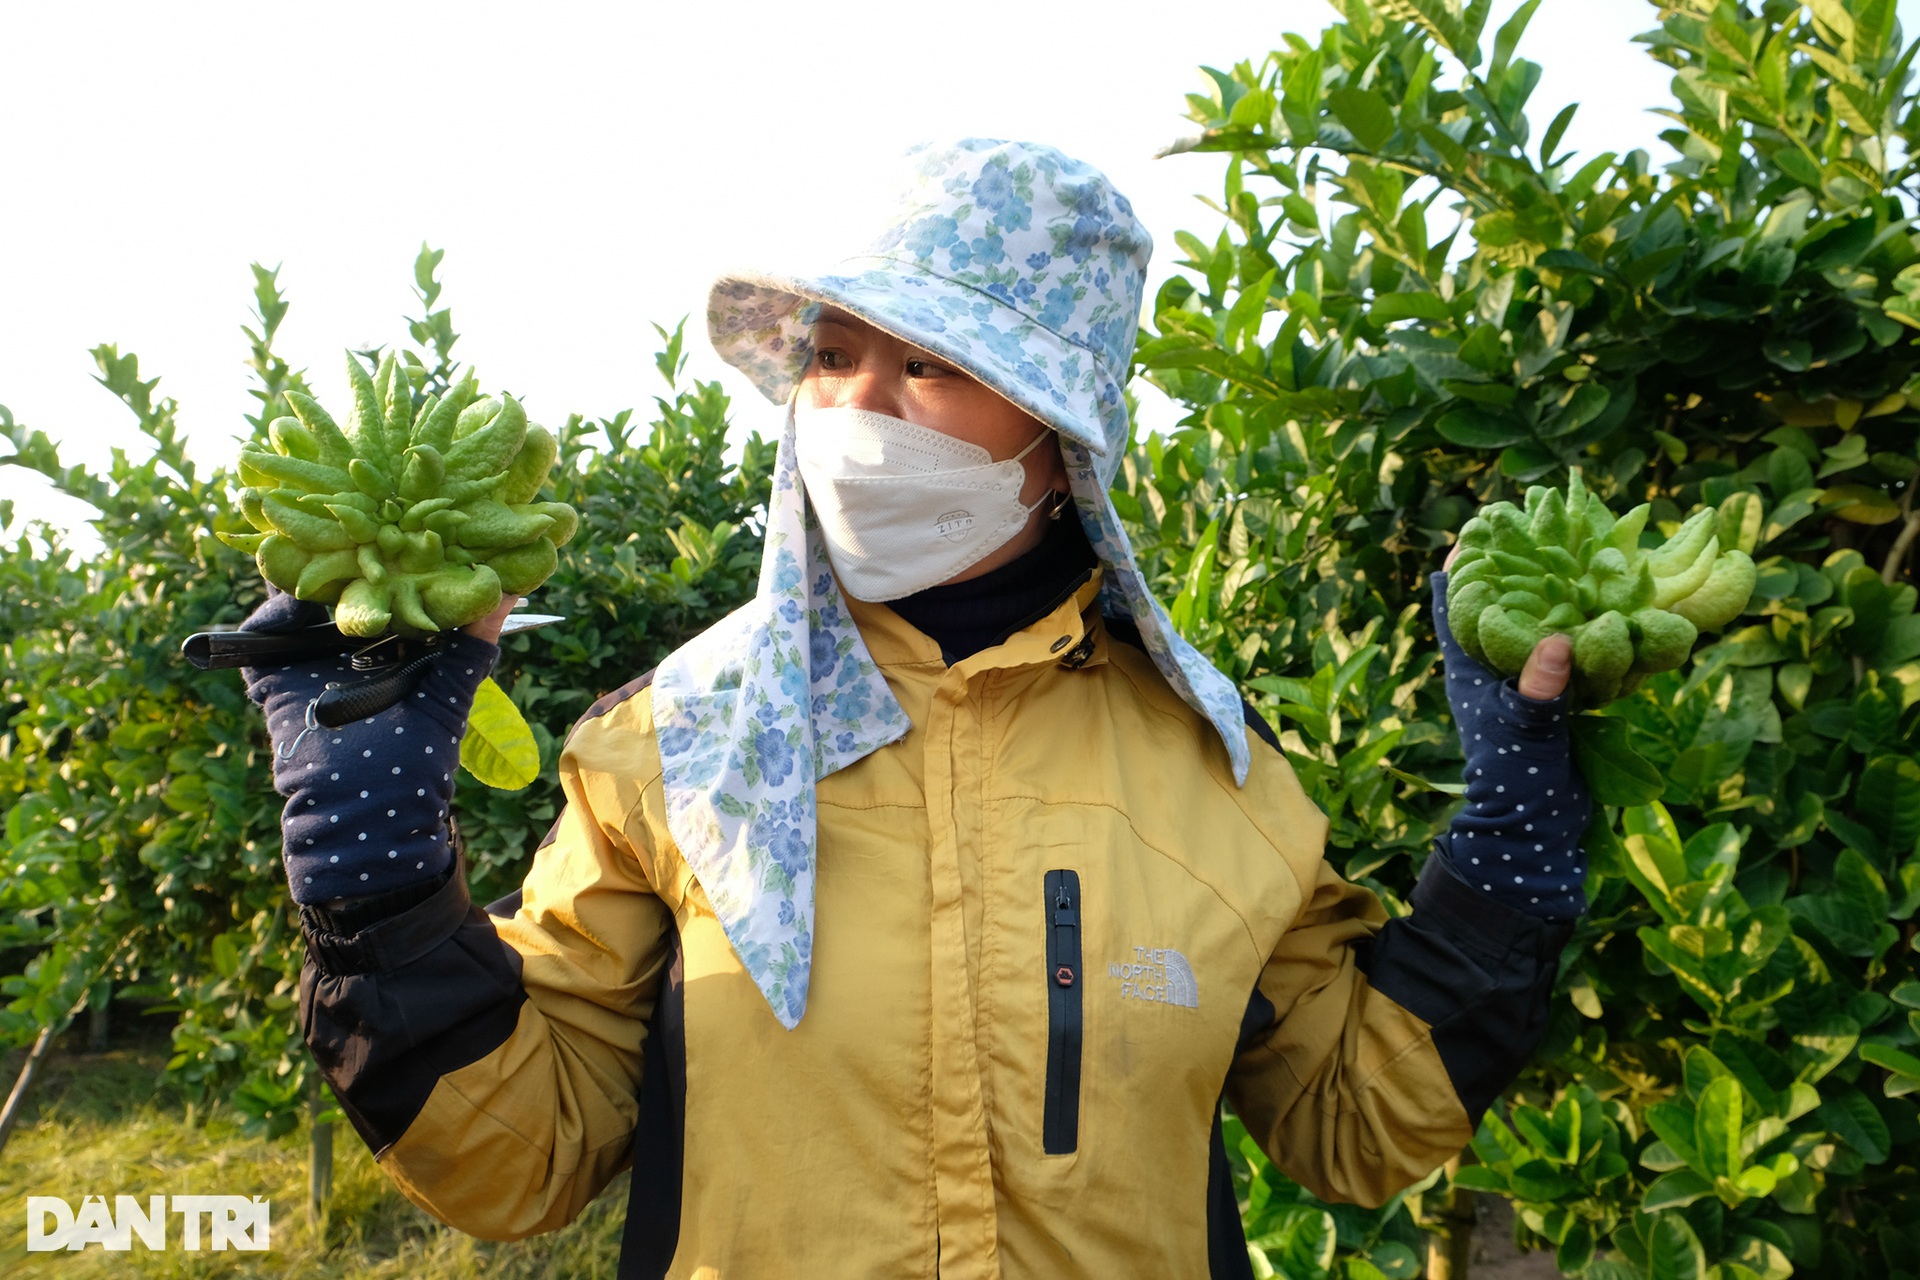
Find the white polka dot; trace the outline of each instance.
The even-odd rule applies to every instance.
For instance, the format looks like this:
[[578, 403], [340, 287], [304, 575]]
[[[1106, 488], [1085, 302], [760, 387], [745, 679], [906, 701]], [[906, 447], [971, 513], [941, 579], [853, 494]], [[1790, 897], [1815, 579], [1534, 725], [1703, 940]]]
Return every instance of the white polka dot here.
[[1530, 775], [1538, 773], [1538, 768], [1533, 766], [1529, 766], [1528, 772]]
[[367, 838], [367, 833], [361, 832], [358, 836], [359, 841], [365, 841]]
[[338, 855], [332, 855], [328, 858], [330, 863], [338, 863], [339, 859]]
[[370, 749], [364, 749], [363, 752], [363, 757], [370, 757], [371, 753]]
[[1478, 741], [1482, 740], [1482, 735], [1477, 732], [1474, 736], [1474, 740]]
[[305, 842], [307, 846], [311, 846], [315, 843], [313, 838], [307, 838]]
[[1524, 879], [1520, 876], [1516, 875], [1514, 878], [1514, 884], [1522, 884]]
[[1539, 901], [1539, 897], [1535, 896], [1531, 898], [1531, 902], [1537, 904]]
[[1491, 883], [1483, 884], [1483, 890], [1490, 891], [1491, 889], [1491, 885]]
[[359, 792], [360, 798], [368, 798], [369, 793], [366, 789]]
[[424, 796], [425, 792], [423, 788], [417, 789], [416, 794], [418, 796]]
[[1504, 755], [1508, 753], [1506, 748], [1502, 747], [1497, 749], [1497, 754]]
[[1480, 859], [1476, 857], [1476, 858], [1471, 859], [1472, 864], [1476, 866], [1480, 864]]
[[338, 780], [339, 776], [338, 772], [333, 772], [330, 776], [330, 780]]
[[473, 674], [473, 668], [467, 668], [464, 673], [469, 675]]
[[390, 808], [387, 812], [387, 816], [392, 817], [396, 816], [396, 810]]
[[422, 861], [416, 863], [416, 868], [420, 869], [424, 867], [424, 862]]
[[329, 823], [338, 823], [338, 815], [329, 815]]
[[1476, 687], [1481, 686], [1484, 682], [1482, 678], [1477, 678], [1473, 681]]
[[1534, 846], [1535, 852], [1543, 852], [1545, 847], [1541, 844], [1537, 844]]
[[1530, 823], [1526, 823], [1524, 827], [1525, 830], [1530, 831], [1534, 830], [1534, 824]]
[[1505, 789], [1503, 785], [1497, 785], [1496, 788], [1497, 792], [1503, 793]]
[[332, 743], [336, 745], [341, 743], [341, 739], [337, 737], [332, 739]]
[[1512, 859], [1511, 853], [1507, 853], [1502, 855], [1502, 860], [1510, 862]]
[[360, 880], [364, 881], [368, 880], [369, 876], [365, 871], [360, 874]]
[[424, 699], [427, 695], [423, 692], [419, 692], [415, 694], [417, 698]]
[[429, 746], [425, 748], [425, 754], [432, 754], [435, 748]]
[[1476, 768], [1476, 776], [1484, 776], [1484, 768]]
[[1516, 812], [1525, 812], [1525, 804], [1518, 804], [1515, 806]]
[[397, 775], [401, 772], [401, 768], [398, 766], [394, 766], [391, 771], [392, 773]]
[[404, 733], [404, 726], [396, 726], [393, 732], [397, 735]]
[[1547, 789], [1545, 794], [1550, 797], [1554, 795], [1555, 793], [1554, 789]]
[[1561, 810], [1555, 809], [1551, 811], [1550, 816], [1559, 816]]
[[316, 802], [314, 798], [310, 798], [305, 802], [310, 806], [314, 805]]
[[304, 883], [308, 884], [312, 884], [313, 880], [311, 876], [305, 876], [304, 879]]
[[390, 850], [387, 856], [391, 859], [397, 857], [397, 850]]

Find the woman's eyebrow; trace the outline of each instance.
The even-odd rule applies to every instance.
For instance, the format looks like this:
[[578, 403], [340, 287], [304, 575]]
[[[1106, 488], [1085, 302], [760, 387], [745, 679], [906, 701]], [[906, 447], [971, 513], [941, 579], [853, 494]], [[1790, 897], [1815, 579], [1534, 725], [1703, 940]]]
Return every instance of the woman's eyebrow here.
[[816, 315], [814, 323], [833, 323], [845, 326], [854, 326], [859, 322], [851, 315], [836, 308], [825, 307]]

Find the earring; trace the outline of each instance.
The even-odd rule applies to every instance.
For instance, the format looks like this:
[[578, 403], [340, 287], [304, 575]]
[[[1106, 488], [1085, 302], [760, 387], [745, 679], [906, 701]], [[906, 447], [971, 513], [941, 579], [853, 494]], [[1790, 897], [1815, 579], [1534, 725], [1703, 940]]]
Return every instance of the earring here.
[[1057, 500], [1047, 516], [1050, 521], [1058, 521], [1071, 499], [1071, 491], [1055, 491], [1057, 495]]

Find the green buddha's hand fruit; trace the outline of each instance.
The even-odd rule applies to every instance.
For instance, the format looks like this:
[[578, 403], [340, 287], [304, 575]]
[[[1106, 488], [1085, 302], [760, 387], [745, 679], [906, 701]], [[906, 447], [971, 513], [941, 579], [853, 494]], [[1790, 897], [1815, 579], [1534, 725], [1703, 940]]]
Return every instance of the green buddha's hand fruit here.
[[252, 442], [241, 450], [239, 509], [257, 533], [220, 535], [228, 544], [252, 554], [265, 579], [300, 598], [335, 605], [335, 624], [348, 635], [417, 634], [463, 627], [493, 612], [506, 592], [522, 596], [540, 586], [557, 568], [557, 551], [579, 528], [579, 515], [565, 503], [535, 501], [558, 455], [558, 442], [510, 396], [481, 399], [474, 375], [416, 406], [407, 371], [390, 355], [373, 374], [348, 355], [354, 409], [344, 431], [312, 398], [294, 391], [286, 396], [293, 413], [268, 424], [268, 446]]
[[1490, 504], [1460, 530], [1460, 553], [1449, 575], [1447, 613], [1453, 635], [1465, 653], [1503, 676], [1518, 675], [1539, 639], [1560, 632], [1572, 638], [1574, 699], [1585, 706], [1598, 706], [1632, 691], [1646, 677], [1684, 664], [1701, 632], [1720, 629], [1744, 612], [1756, 582], [1756, 567], [1744, 551], [1721, 549], [1715, 510], [1698, 511], [1658, 549], [1638, 545], [1651, 509], [1646, 504], [1618, 519], [1586, 489], [1577, 470], [1564, 493], [1538, 485], [1528, 491], [1524, 509], [1505, 503]]

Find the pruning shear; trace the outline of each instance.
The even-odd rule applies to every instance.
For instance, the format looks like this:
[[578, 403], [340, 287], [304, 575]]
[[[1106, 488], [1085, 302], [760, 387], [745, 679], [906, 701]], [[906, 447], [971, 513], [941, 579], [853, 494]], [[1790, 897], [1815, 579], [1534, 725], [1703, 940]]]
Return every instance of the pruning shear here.
[[[349, 682], [329, 682], [308, 707], [309, 727], [335, 728], [376, 714], [400, 702], [412, 691], [438, 651], [443, 639], [437, 633], [413, 639], [392, 635], [369, 639], [344, 635], [330, 622], [286, 632], [199, 632], [183, 641], [182, 655], [197, 668], [204, 670], [257, 666], [285, 666], [324, 657], [347, 655], [352, 670], [370, 675]], [[510, 613], [501, 629], [502, 636], [565, 621], [562, 615]]]

